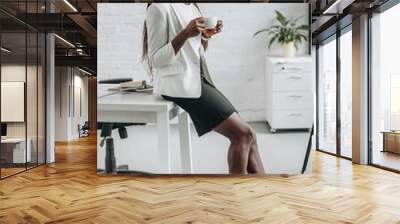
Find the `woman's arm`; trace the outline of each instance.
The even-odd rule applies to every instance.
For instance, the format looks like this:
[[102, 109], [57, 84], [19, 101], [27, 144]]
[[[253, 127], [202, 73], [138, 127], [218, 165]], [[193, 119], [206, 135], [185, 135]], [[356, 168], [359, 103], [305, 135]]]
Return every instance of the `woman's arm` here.
[[202, 38], [201, 42], [203, 46], [204, 50], [206, 50], [208, 46], [208, 39], [209, 39], [216, 34], [221, 32], [223, 26], [222, 21], [223, 20], [219, 20], [215, 29], [203, 30], [202, 33]]
[[162, 5], [156, 4], [152, 4], [148, 9], [146, 16], [146, 22], [148, 38], [148, 53], [150, 62], [154, 68], [158, 68], [171, 63], [176, 59], [176, 57], [179, 53], [181, 48], [187, 39], [197, 35], [204, 29], [204, 24], [202, 24], [202, 18], [197, 18], [191, 21], [186, 28], [179, 33], [173, 40], [169, 42], [168, 37], [168, 27], [172, 24], [168, 24], [167, 16], [168, 10]]
[[200, 17], [190, 21], [190, 22], [185, 29], [178, 34], [172, 41], [172, 44], [175, 51], [175, 54], [177, 54], [187, 39], [194, 37], [200, 34], [201, 31], [204, 30], [204, 25], [202, 21], [202, 17]]
[[168, 29], [167, 12], [165, 8], [161, 5], [157, 4], [152, 4], [148, 9], [146, 15], [146, 19], [148, 50], [149, 62], [154, 68], [158, 68], [172, 62], [175, 58], [175, 54], [174, 49], [172, 45], [168, 40]]

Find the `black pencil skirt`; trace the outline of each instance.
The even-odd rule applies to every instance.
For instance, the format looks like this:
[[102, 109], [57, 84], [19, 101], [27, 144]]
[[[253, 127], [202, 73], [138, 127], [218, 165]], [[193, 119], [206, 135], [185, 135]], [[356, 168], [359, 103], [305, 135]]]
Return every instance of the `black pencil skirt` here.
[[167, 100], [174, 102], [189, 114], [193, 122], [198, 135], [201, 136], [207, 133], [212, 130], [225, 120], [232, 114], [237, 111], [227, 98], [215, 87], [202, 78], [202, 82], [201, 95], [199, 98], [183, 98], [171, 97], [163, 95], [162, 97]]

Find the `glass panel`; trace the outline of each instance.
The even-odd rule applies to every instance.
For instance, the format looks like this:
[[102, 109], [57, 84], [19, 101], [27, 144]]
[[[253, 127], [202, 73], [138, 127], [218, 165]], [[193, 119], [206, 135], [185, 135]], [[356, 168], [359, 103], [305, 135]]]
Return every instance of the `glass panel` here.
[[[1, 51], [1, 84], [2, 101], [0, 109], [2, 113], [1, 122], [2, 120], [2, 142], [0, 146], [0, 177], [3, 178], [10, 175], [45, 162], [45, 70], [44, 68], [46, 55], [45, 52], [45, 35], [34, 30], [19, 20], [10, 17], [0, 11]], [[0, 1], [0, 7], [21, 18], [26, 18], [23, 13], [41, 13], [45, 12], [45, 0], [35, 1]], [[31, 23], [35, 23], [34, 19], [38, 17], [28, 17]]]
[[37, 165], [37, 159], [38, 155], [37, 152], [38, 148], [37, 137], [38, 128], [37, 117], [38, 116], [37, 111], [38, 110], [37, 105], [37, 89], [37, 80], [38, 66], [37, 68], [38, 59], [37, 55], [38, 51], [37, 46], [38, 37], [36, 32], [27, 33], [28, 42], [27, 40], [28, 45], [27, 79], [27, 109], [27, 149], [31, 151], [30, 156], [28, 160], [28, 168], [33, 167]]
[[319, 47], [319, 84], [318, 82], [319, 88], [319, 133], [319, 149], [325, 151], [332, 153], [336, 153], [336, 39], [326, 44]]
[[2, 33], [1, 38], [2, 48], [8, 50], [1, 50], [2, 55], [1, 60], [1, 119], [4, 131], [1, 143], [1, 155], [2, 177], [8, 176], [25, 170], [26, 162], [30, 157], [29, 151], [26, 151], [26, 131], [25, 108], [26, 74], [26, 35], [23, 31], [19, 33]]
[[350, 31], [340, 36], [340, 61], [341, 65], [340, 80], [340, 106], [341, 114], [340, 112], [341, 126], [341, 155], [351, 158], [352, 156], [352, 32]]
[[400, 50], [400, 44], [398, 40], [398, 35], [400, 32], [400, 28], [397, 24], [400, 19], [400, 5], [397, 5], [392, 8], [380, 14], [376, 15], [372, 18], [372, 46], [372, 66], [373, 66], [371, 82], [372, 90], [371, 110], [372, 130], [372, 163], [393, 169], [400, 170], [400, 102], [400, 64], [398, 60], [398, 53]]
[[[31, 156], [30, 160], [27, 164], [28, 168], [32, 167], [37, 166], [38, 161], [38, 141], [37, 137], [38, 133], [38, 73], [38, 33], [34, 30], [28, 29], [27, 32], [27, 92], [27, 143], [28, 145], [27, 150], [31, 151], [30, 157]], [[31, 1], [27, 3], [27, 13], [38, 13], [38, 5], [37, 1]], [[35, 17], [30, 18], [30, 22], [35, 23]]]
[[45, 163], [45, 62], [46, 58], [45, 49], [45, 35], [40, 33], [39, 35], [38, 56], [39, 61], [38, 66], [38, 163], [41, 164]]

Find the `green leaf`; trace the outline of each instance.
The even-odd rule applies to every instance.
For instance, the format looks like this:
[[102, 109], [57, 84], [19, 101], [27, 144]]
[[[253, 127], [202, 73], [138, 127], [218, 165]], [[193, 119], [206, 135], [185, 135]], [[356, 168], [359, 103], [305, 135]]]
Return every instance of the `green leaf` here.
[[296, 29], [299, 30], [308, 30], [309, 28], [309, 26], [307, 25], [299, 25], [301, 26], [297, 26]]
[[288, 22], [288, 21], [284, 15], [280, 12], [277, 10], [275, 10], [277, 16], [276, 19], [284, 26], [286, 26]]
[[297, 17], [295, 20], [294, 18], [294, 23], [297, 23], [299, 19], [303, 18], [305, 16], [301, 16]]
[[269, 49], [273, 43], [277, 42], [281, 44], [284, 44], [292, 42], [294, 43], [296, 47], [304, 40], [308, 40], [308, 33], [305, 32], [308, 31], [309, 27], [308, 25], [298, 25], [297, 23], [299, 19], [305, 16], [301, 16], [294, 19], [288, 19], [284, 14], [277, 10], [275, 10], [276, 15], [277, 25], [270, 26], [269, 28], [257, 31], [254, 35], [255, 36], [263, 32], [267, 32], [267, 35], [271, 37], [268, 44]]
[[253, 34], [253, 38], [254, 37], [263, 32], [266, 32], [270, 30], [268, 29], [262, 29], [258, 31]]
[[299, 33], [300, 42], [302, 37], [306, 42], [308, 39], [308, 37], [306, 35], [300, 34]]
[[277, 25], [275, 25], [268, 28], [269, 29], [279, 29], [281, 27]]
[[275, 36], [271, 38], [269, 42], [268, 49], [272, 48], [271, 47], [271, 46], [277, 38], [279, 36]]

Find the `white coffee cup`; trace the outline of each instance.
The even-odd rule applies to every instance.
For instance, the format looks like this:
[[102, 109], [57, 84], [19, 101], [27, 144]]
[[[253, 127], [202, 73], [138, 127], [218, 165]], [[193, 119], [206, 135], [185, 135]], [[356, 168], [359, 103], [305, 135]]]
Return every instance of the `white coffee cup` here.
[[203, 20], [204, 24], [207, 30], [208, 29], [212, 29], [216, 27], [218, 22], [218, 18], [216, 17], [204, 17]]

